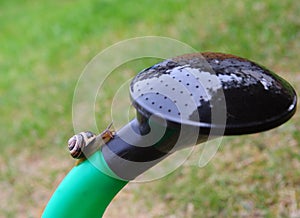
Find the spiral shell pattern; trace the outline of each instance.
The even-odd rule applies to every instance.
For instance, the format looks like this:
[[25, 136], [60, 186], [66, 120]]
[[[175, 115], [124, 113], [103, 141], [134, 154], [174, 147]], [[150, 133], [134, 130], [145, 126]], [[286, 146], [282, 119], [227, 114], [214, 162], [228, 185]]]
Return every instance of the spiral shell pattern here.
[[72, 157], [78, 159], [84, 158], [84, 150], [89, 144], [95, 140], [96, 136], [95, 134], [89, 131], [85, 131], [87, 132], [82, 132], [71, 137], [68, 142], [68, 148]]

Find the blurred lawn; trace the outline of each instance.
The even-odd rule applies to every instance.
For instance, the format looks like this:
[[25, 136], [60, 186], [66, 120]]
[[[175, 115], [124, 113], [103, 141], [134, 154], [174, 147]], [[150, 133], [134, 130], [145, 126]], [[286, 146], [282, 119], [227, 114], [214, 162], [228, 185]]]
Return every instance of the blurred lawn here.
[[[74, 164], [66, 150], [66, 142], [73, 133], [72, 120], [72, 97], [77, 80], [88, 61], [102, 50], [116, 42], [132, 37], [149, 35], [166, 36], [180, 40], [200, 51], [217, 51], [235, 54], [254, 60], [273, 70], [291, 82], [300, 91], [300, 17], [300, 2], [295, 0], [277, 1], [235, 1], [231, 0], [225, 1], [171, 0], [163, 1], [87, 1], [83, 0], [67, 1], [16, 1], [1, 0], [0, 5], [0, 107], [1, 121], [0, 130], [3, 134], [0, 138], [0, 217], [35, 217], [47, 201], [53, 189]], [[293, 217], [300, 217], [300, 125], [300, 117], [297, 113], [293, 119], [281, 127], [265, 133], [248, 136], [225, 138], [219, 151], [212, 161], [204, 168], [185, 166], [163, 179], [145, 184], [130, 184], [118, 196], [107, 212], [106, 217]], [[104, 128], [109, 122], [111, 96], [107, 95], [104, 103], [109, 106], [98, 116], [99, 127]], [[135, 69], [128, 69], [128, 73], [118, 78], [126, 80], [137, 73]]]

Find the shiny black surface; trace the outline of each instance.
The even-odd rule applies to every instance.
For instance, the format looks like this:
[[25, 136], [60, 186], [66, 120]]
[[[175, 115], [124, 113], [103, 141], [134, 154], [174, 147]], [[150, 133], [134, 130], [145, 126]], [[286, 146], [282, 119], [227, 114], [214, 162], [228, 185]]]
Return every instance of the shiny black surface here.
[[[157, 138], [157, 133], [149, 137], [145, 137], [143, 130], [149, 128], [149, 120], [140, 120], [139, 118], [133, 120], [117, 132], [114, 138], [107, 142], [101, 149], [105, 161], [111, 170], [120, 178], [127, 180], [131, 180], [155, 165], [160, 162], [174, 152], [186, 147], [193, 146], [202, 142], [207, 141], [208, 137], [207, 135], [198, 135], [193, 126], [186, 126], [180, 125], [175, 128], [170, 127], [166, 129], [153, 121], [150, 128], [152, 132], [158, 129], [158, 131], [162, 130], [163, 134]], [[136, 134], [135, 135], [132, 131], [133, 129]], [[149, 141], [154, 142], [149, 144]]]
[[160, 116], [165, 119], [170, 123], [190, 125], [200, 127], [201, 131], [208, 131], [211, 129], [224, 129], [225, 134], [244, 134], [262, 131], [275, 127], [285, 122], [295, 113], [296, 107], [296, 95], [294, 90], [288, 82], [269, 70], [249, 60], [231, 55], [219, 53], [196, 53], [181, 56], [164, 61], [140, 72], [133, 80], [130, 87], [130, 92], [133, 104], [139, 113], [148, 118], [152, 115]]
[[119, 177], [126, 180], [132, 180], [176, 151], [188, 147], [195, 145], [221, 135], [233, 135], [253, 133], [273, 128], [285, 122], [295, 113], [297, 100], [295, 92], [289, 83], [272, 72], [261, 66], [248, 60], [231, 55], [216, 53], [195, 53], [197, 54], [184, 55], [164, 61], [140, 72], [132, 81], [130, 87], [130, 93], [133, 105], [137, 111], [137, 117], [117, 132], [115, 137], [102, 147], [103, 156], [110, 169]]

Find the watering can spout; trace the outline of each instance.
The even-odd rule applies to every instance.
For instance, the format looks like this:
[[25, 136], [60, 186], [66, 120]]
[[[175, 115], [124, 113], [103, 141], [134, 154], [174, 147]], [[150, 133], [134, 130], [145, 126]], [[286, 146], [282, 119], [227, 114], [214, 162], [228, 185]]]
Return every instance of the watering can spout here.
[[137, 113], [137, 118], [118, 132], [117, 137], [102, 148], [103, 155], [108, 164], [117, 175], [124, 179], [131, 180], [172, 153], [180, 149], [198, 144], [210, 138], [226, 135], [234, 135], [247, 134], [264, 131], [278, 126], [290, 119], [296, 111], [297, 98], [294, 90], [290, 84], [271, 71], [249, 60], [232, 55], [217, 53], [195, 53], [181, 56], [166, 60], [142, 71], [133, 79], [130, 85], [130, 96]]

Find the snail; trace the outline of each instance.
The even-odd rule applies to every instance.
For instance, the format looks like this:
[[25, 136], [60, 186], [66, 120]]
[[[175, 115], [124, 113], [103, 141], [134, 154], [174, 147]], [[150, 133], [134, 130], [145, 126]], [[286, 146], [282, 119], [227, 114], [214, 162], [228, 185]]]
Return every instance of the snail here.
[[80, 159], [84, 157], [84, 149], [91, 143], [95, 141], [96, 135], [93, 133], [89, 131], [85, 131], [87, 132], [82, 132], [71, 137], [68, 142], [68, 146], [71, 156], [76, 159]]
[[81, 160], [80, 163], [97, 150], [104, 144], [114, 137], [115, 133], [115, 132], [110, 130], [112, 123], [103, 131], [103, 132], [98, 135], [94, 134], [93, 132], [89, 131], [82, 132], [71, 137], [68, 141], [68, 148], [70, 153], [73, 158]]

